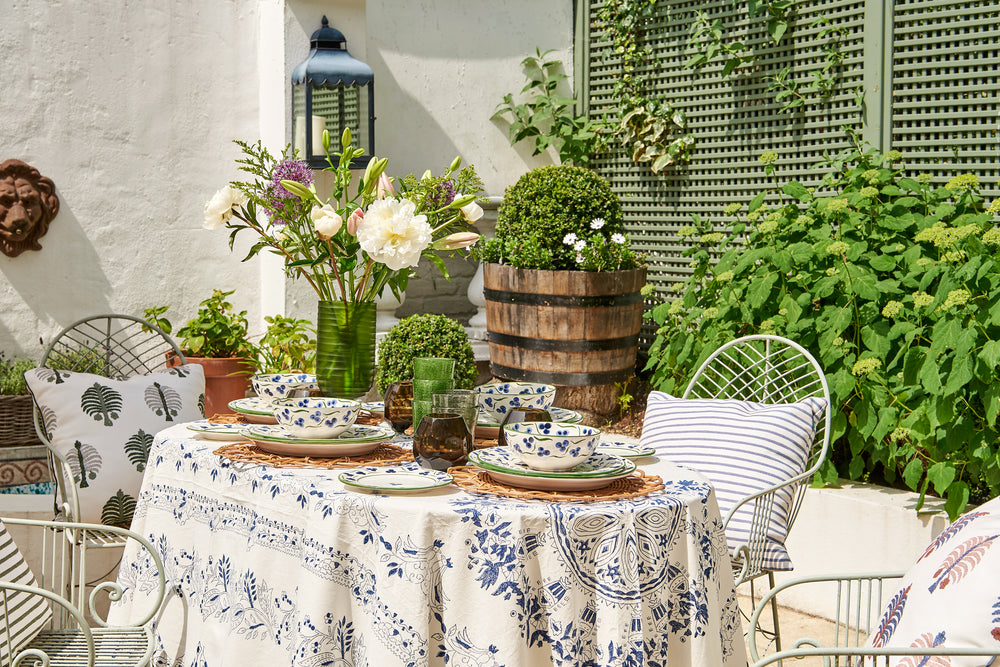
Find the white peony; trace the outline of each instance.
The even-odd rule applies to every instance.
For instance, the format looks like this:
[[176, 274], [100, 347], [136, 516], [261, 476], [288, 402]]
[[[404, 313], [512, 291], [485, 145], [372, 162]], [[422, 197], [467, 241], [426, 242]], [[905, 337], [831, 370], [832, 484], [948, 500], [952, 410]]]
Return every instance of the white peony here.
[[374, 261], [384, 264], [393, 270], [417, 266], [422, 253], [432, 241], [432, 231], [425, 215], [415, 215], [415, 204], [407, 199], [386, 198], [374, 201], [366, 211], [357, 231], [357, 238], [362, 248]]
[[315, 206], [311, 209], [310, 216], [318, 237], [323, 240], [328, 240], [334, 236], [340, 229], [343, 223], [343, 219], [335, 209], [329, 204], [326, 204], [321, 207]]
[[234, 207], [244, 205], [247, 200], [245, 194], [227, 185], [216, 192], [212, 199], [205, 203], [203, 227], [210, 230], [219, 228], [232, 218]]

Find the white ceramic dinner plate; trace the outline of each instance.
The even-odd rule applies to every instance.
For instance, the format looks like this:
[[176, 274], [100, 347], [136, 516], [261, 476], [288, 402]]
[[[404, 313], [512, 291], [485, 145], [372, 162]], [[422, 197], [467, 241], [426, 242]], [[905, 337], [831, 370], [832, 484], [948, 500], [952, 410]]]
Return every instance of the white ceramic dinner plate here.
[[638, 458], [655, 455], [655, 449], [649, 447], [641, 446], [637, 443], [633, 443], [621, 441], [602, 441], [597, 446], [595, 451], [614, 455], [625, 458]]
[[227, 406], [233, 411], [244, 416], [250, 423], [272, 425], [277, 423], [270, 405], [265, 403], [259, 397], [249, 397], [232, 400]]
[[469, 461], [491, 472], [495, 471], [508, 475], [565, 479], [600, 478], [614, 476], [626, 471], [630, 473], [636, 468], [635, 463], [629, 460], [615, 455], [596, 452], [582, 463], [568, 470], [562, 471], [544, 471], [531, 468], [519, 460], [515, 452], [510, 448], [497, 446], [474, 450], [468, 454]]
[[222, 441], [232, 441], [247, 440], [247, 436], [242, 432], [246, 425], [242, 424], [220, 423], [213, 423], [207, 420], [199, 420], [187, 424], [187, 428], [195, 433], [200, 437], [204, 439]]
[[345, 485], [369, 492], [388, 493], [416, 493], [449, 485], [453, 480], [453, 476], [443, 471], [425, 468], [415, 465], [406, 465], [402, 466], [367, 466], [340, 473], [339, 478]]
[[278, 455], [336, 458], [346, 456], [358, 456], [371, 452], [392, 435], [391, 429], [356, 425], [344, 433], [345, 435], [360, 436], [367, 433], [364, 437], [346, 437], [324, 440], [312, 440], [282, 436], [278, 430], [281, 426], [259, 425], [245, 426], [243, 433], [257, 445], [261, 450]]
[[522, 488], [547, 491], [585, 491], [598, 489], [607, 486], [616, 480], [630, 475], [635, 469], [634, 463], [630, 469], [610, 476], [600, 477], [566, 478], [540, 477], [511, 474], [493, 470], [485, 470], [492, 478], [501, 483]]
[[361, 408], [362, 410], [370, 413], [376, 415], [382, 415], [384, 412], [384, 401], [372, 401], [362, 403]]

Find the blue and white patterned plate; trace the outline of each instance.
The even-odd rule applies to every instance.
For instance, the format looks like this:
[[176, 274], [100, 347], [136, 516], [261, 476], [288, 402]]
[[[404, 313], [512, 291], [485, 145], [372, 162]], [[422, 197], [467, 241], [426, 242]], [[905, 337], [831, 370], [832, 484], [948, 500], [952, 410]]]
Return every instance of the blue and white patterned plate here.
[[[547, 408], [552, 421], [558, 422], [577, 423], [582, 420], [582, 415], [578, 412], [564, 408], [554, 407]], [[480, 409], [477, 426], [499, 428], [499, 423], [493, 420], [491, 416], [481, 409]]]
[[362, 410], [376, 415], [382, 415], [384, 412], [384, 401], [372, 401], [370, 402], [364, 402], [361, 406]]
[[228, 441], [233, 441], [246, 440], [247, 436], [243, 432], [245, 425], [241, 424], [221, 423], [212, 423], [207, 420], [199, 420], [186, 424], [187, 428], [196, 433], [202, 438], [211, 440]]
[[302, 438], [291, 435], [283, 425], [243, 425], [243, 433], [248, 437], [256, 441], [263, 440], [301, 444], [341, 444], [390, 440], [394, 434], [391, 428], [380, 426], [355, 424], [335, 438]]
[[369, 466], [355, 469], [340, 474], [338, 479], [346, 485], [367, 491], [389, 493], [411, 493], [424, 491], [448, 485], [453, 481], [453, 476], [443, 471], [425, 468], [415, 465], [387, 467]]
[[596, 451], [611, 454], [625, 458], [638, 458], [655, 455], [655, 448], [643, 446], [637, 443], [618, 441], [603, 441], [597, 444]]
[[239, 413], [254, 415], [274, 415], [269, 403], [266, 403], [257, 397], [247, 397], [245, 398], [235, 399], [228, 404], [229, 408]]
[[475, 450], [469, 453], [468, 458], [470, 462], [489, 471], [496, 471], [510, 475], [567, 479], [576, 479], [614, 476], [624, 472], [631, 473], [636, 467], [634, 462], [618, 456], [597, 452], [582, 463], [569, 470], [561, 471], [542, 471], [534, 469], [521, 462], [514, 451], [507, 447], [496, 446]]

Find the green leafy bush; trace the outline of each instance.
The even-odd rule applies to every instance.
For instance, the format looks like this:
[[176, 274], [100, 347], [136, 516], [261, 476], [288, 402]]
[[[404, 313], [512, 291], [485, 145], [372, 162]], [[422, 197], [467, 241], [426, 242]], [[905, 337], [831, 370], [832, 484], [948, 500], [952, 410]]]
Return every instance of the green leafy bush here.
[[259, 373], [298, 372], [315, 373], [315, 360], [316, 350], [315, 331], [311, 321], [278, 315], [264, 317], [267, 328], [256, 347], [258, 352], [257, 365]]
[[0, 351], [0, 395], [21, 395], [28, 394], [28, 389], [24, 376], [25, 372], [38, 366], [33, 360], [25, 357], [21, 357], [9, 360]]
[[[787, 336], [811, 350], [826, 371], [833, 401], [833, 457], [821, 472], [822, 481], [833, 482], [839, 474], [857, 480], [873, 473], [922, 493], [932, 491], [947, 498], [946, 509], [954, 519], [966, 505], [973, 487], [993, 497], [1000, 491], [1000, 458], [997, 451], [1000, 388], [996, 375], [1000, 358], [1000, 231], [994, 223], [1000, 199], [984, 211], [976, 175], [959, 175], [943, 187], [931, 187], [928, 177], [908, 178], [900, 167], [901, 153], [868, 151], [855, 140], [855, 148], [828, 162], [821, 195], [794, 180], [752, 199], [744, 216], [738, 204], [726, 210], [737, 218], [723, 234], [698, 217], [685, 233], [691, 240], [692, 273], [679, 299], [656, 306], [650, 313], [659, 328], [649, 355], [654, 387], [679, 392], [703, 358], [722, 343], [743, 334], [770, 333]], [[760, 156], [767, 174], [774, 178], [775, 152]]]
[[468, 336], [460, 323], [444, 315], [426, 314], [416, 314], [403, 319], [389, 330], [379, 344], [376, 381], [378, 390], [382, 394], [391, 382], [413, 379], [413, 357], [442, 357], [455, 359], [454, 379], [456, 388], [473, 388], [478, 374], [474, 354]]
[[539, 167], [525, 174], [513, 185], [507, 188], [499, 211], [495, 237], [473, 252], [476, 258], [486, 262], [506, 263], [518, 268], [556, 270], [610, 270], [635, 268], [641, 261], [630, 249], [624, 231], [621, 206], [618, 198], [606, 180], [586, 168], [564, 165]]
[[[200, 303], [196, 316], [187, 322], [176, 334], [181, 337], [179, 346], [185, 356], [212, 358], [246, 357], [252, 359], [257, 356], [257, 349], [248, 338], [248, 323], [246, 310], [237, 312], [227, 299], [235, 290], [225, 292], [215, 289], [210, 297]], [[144, 312], [145, 319], [168, 333], [172, 332], [171, 323], [163, 316], [170, 306], [148, 307]]]

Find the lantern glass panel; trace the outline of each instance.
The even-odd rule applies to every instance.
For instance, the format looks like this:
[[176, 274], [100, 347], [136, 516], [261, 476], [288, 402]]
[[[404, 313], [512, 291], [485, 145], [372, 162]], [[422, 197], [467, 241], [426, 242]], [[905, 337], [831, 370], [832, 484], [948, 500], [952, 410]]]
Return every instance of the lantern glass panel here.
[[[328, 130], [331, 137], [331, 152], [335, 153], [340, 151], [340, 138], [345, 128], [350, 128], [354, 146], [368, 150], [368, 95], [363, 86], [338, 84], [333, 86], [323, 85], [312, 85], [312, 117], [313, 148], [311, 155], [320, 157], [324, 155], [322, 147], [322, 129]], [[305, 84], [293, 85], [293, 146], [299, 150], [300, 156], [305, 157]]]

